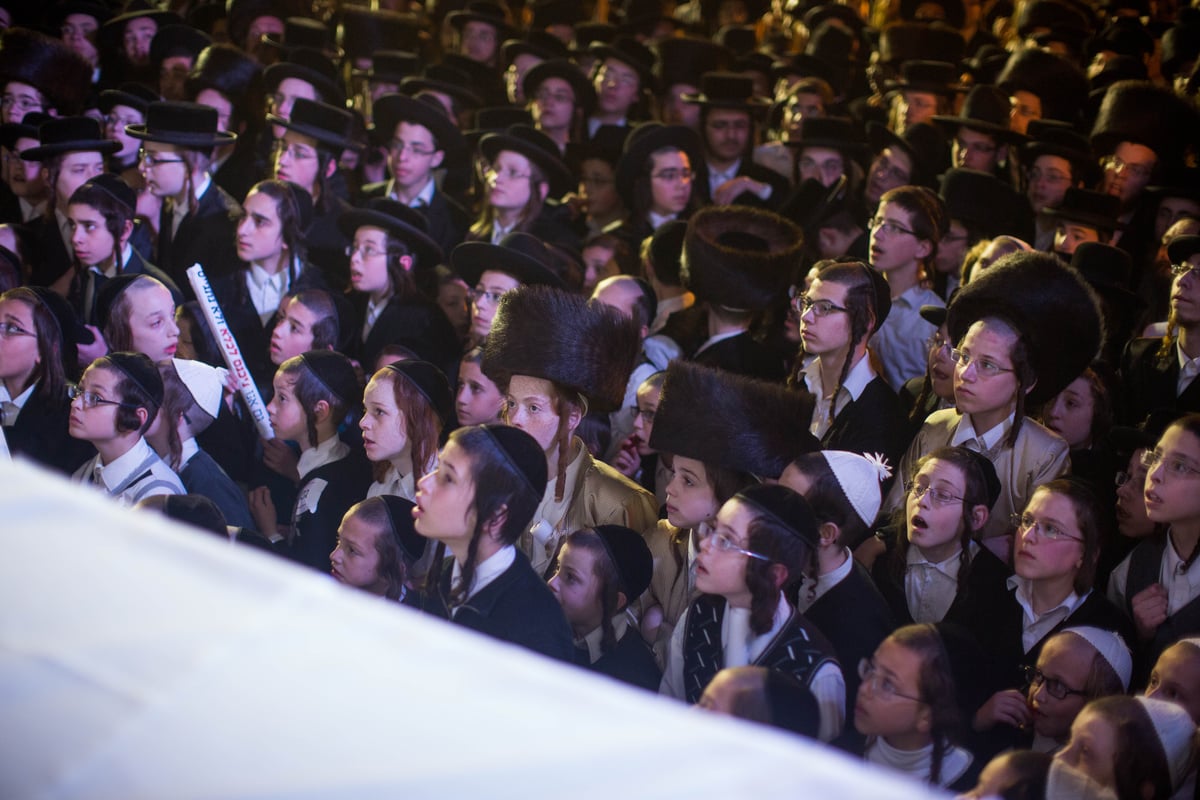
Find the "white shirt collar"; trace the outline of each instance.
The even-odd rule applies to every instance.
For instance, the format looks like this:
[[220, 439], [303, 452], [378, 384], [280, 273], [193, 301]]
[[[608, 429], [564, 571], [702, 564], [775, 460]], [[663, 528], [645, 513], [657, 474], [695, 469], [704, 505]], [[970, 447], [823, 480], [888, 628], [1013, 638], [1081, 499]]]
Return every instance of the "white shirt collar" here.
[[671, 314], [691, 307], [695, 302], [695, 295], [690, 292], [684, 292], [683, 294], [664, 299], [658, 302], [656, 316], [649, 329], [649, 334], [652, 335], [660, 331], [666, 324]]
[[964, 445], [975, 440], [982, 442], [983, 446], [980, 453], [996, 447], [1012, 427], [1015, 417], [1015, 412], [1009, 414], [1002, 422], [981, 435], [976, 432], [970, 414], [964, 414], [950, 442], [950, 446]]
[[103, 464], [98, 455], [96, 459], [96, 471], [104, 485], [110, 492], [121, 485], [124, 481], [133, 475], [134, 471], [144, 463], [153, 453], [150, 447], [143, 437], [139, 437], [133, 447], [109, 464]]
[[36, 204], [31, 204], [24, 198], [18, 198], [23, 223], [28, 222], [44, 214], [47, 201], [43, 201]]
[[601, 126], [607, 124], [619, 127], [628, 127], [628, 120], [624, 117], [613, 123], [605, 123], [595, 117], [591, 117], [587, 120], [588, 132], [589, 138], [594, 137]]
[[648, 220], [653, 230], [657, 231], [657, 229], [663, 224], [675, 220], [678, 215], [660, 215], [652, 211], [648, 211]]
[[335, 434], [317, 445], [301, 453], [296, 467], [302, 480], [312, 471], [324, 465], [340, 460], [349, 454], [350, 448]]
[[200, 452], [199, 446], [194, 437], [181, 441], [180, 466], [181, 471], [191, 459]]
[[[586, 646], [589, 656], [589, 663], [593, 664], [602, 657], [603, 625], [591, 631], [581, 640], [576, 640], [576, 646]], [[615, 638], [618, 642], [624, 636], [629, 624], [628, 614], [624, 611], [610, 618]]]
[[1179, 373], [1177, 381], [1177, 395], [1182, 393], [1192, 382], [1197, 375], [1200, 375], [1200, 357], [1194, 358], [1189, 358], [1183, 351], [1181, 346], [1177, 340], [1176, 346], [1176, 350], [1179, 367]]
[[723, 663], [727, 667], [742, 666], [753, 664], [787, 622], [793, 612], [782, 592], [779, 597], [770, 629], [761, 635], [755, 635], [749, 626], [750, 608], [737, 608], [727, 605], [726, 612], [722, 621], [722, 641], [725, 658]]
[[[496, 579], [515, 562], [516, 550], [513, 545], [506, 545], [480, 563], [476, 567], [471, 586], [466, 596], [468, 601]], [[453, 564], [451, 585], [455, 586], [461, 582], [461, 566], [456, 559]]]
[[34, 390], [38, 385], [38, 381], [35, 381], [15, 398], [11, 398], [7, 389], [1, 381], [0, 384], [0, 402], [11, 402], [20, 409], [24, 406], [31, 396]]
[[829, 396], [833, 387], [824, 387], [822, 383], [820, 357], [814, 358], [804, 366], [805, 380], [810, 392], [816, 396], [817, 402], [810, 425], [810, 432], [819, 438], [825, 435], [836, 416], [851, 402], [857, 400], [870, 382], [876, 377], [876, 373], [870, 362], [870, 357], [865, 355], [851, 369], [842, 385], [842, 390], [834, 400], [834, 414], [830, 414]]
[[728, 168], [724, 170], [719, 170], [709, 162], [706, 163], [709, 175], [709, 188], [711, 192], [722, 184], [732, 179], [737, 176], [742, 160], [739, 158]]

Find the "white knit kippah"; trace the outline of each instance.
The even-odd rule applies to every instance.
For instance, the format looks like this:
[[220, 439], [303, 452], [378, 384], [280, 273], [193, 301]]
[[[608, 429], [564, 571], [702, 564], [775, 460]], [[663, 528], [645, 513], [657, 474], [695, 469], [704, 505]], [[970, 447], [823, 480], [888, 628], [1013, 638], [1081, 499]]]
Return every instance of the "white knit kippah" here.
[[197, 361], [173, 358], [172, 361], [181, 380], [192, 396], [198, 406], [206, 413], [215, 418], [219, 413], [227, 370], [219, 368]]
[[1152, 698], [1139, 696], [1135, 699], [1143, 705], [1155, 729], [1169, 767], [1172, 789], [1178, 789], [1185, 777], [1193, 759], [1195, 744], [1196, 726], [1188, 712], [1177, 704]]
[[1078, 626], [1064, 629], [1064, 632], [1072, 633], [1086, 640], [1105, 660], [1119, 677], [1124, 691], [1128, 691], [1132, 675], [1132, 659], [1131, 652], [1121, 636], [1116, 632], [1091, 626]]
[[891, 476], [891, 470], [884, 457], [878, 454], [871, 456], [842, 451], [829, 450], [822, 453], [841, 488], [859, 517], [865, 525], [870, 526], [878, 513], [882, 502], [881, 483]]

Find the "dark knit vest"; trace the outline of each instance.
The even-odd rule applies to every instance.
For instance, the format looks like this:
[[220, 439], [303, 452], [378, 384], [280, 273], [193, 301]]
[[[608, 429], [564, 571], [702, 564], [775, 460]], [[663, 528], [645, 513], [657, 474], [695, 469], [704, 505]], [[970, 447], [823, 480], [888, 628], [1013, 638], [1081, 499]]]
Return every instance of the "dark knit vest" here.
[[[1130, 562], [1126, 585], [1125, 610], [1133, 619], [1132, 598], [1151, 585], [1159, 581], [1166, 549], [1169, 545], [1169, 534], [1162, 534], [1144, 540], [1135, 547], [1130, 556]], [[1151, 661], [1168, 646], [1180, 638], [1200, 634], [1200, 597], [1199, 595], [1166, 619], [1158, 628], [1153, 639], [1147, 646], [1147, 653]], [[1190, 569], [1200, 569], [1200, 565], [1193, 563]]]

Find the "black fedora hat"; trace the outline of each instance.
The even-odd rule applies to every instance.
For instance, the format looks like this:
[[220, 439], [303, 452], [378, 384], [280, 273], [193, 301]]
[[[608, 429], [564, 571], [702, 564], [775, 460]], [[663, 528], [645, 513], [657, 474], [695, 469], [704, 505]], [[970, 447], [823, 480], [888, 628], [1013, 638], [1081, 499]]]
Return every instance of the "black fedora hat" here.
[[1091, 185], [1098, 176], [1099, 170], [1088, 139], [1068, 124], [1047, 120], [1030, 120], [1027, 129], [1028, 141], [1021, 146], [1021, 160], [1026, 167], [1032, 167], [1036, 160], [1043, 155], [1055, 156], [1066, 160], [1071, 163], [1076, 181], [1082, 179], [1085, 185]]
[[615, 170], [624, 149], [630, 130], [628, 126], [609, 125], [605, 124], [598, 127], [595, 134], [585, 142], [568, 142], [567, 154], [569, 163], [582, 164], [584, 160], [594, 159], [604, 161]]
[[404, 79], [418, 74], [422, 67], [422, 60], [420, 56], [413, 52], [399, 50], [382, 50], [375, 53], [371, 61], [371, 66], [365, 70], [355, 69], [351, 72], [357, 77], [366, 77], [368, 82], [383, 82], [399, 84]]
[[386, 198], [374, 198], [363, 208], [354, 208], [338, 215], [338, 226], [342, 233], [352, 240], [357, 229], [366, 226], [378, 228], [406, 243], [416, 256], [416, 269], [431, 269], [442, 262], [443, 256], [441, 248], [428, 234], [428, 223], [422, 213], [406, 205]]
[[475, 127], [462, 133], [470, 149], [474, 150], [483, 136], [492, 133], [500, 133], [514, 125], [534, 126], [534, 122], [531, 112], [526, 108], [520, 108], [509, 105], [503, 106], [491, 106], [478, 109], [474, 114]]
[[541, 285], [564, 288], [564, 284], [552, 267], [554, 258], [543, 242], [531, 235], [517, 232], [507, 235], [497, 244], [482, 242], [465, 242], [457, 246], [451, 253], [450, 260], [453, 270], [469, 285], [477, 284], [484, 271], [496, 271], [510, 275], [525, 285]]
[[800, 137], [783, 139], [785, 144], [799, 148], [810, 147], [823, 147], [837, 150], [852, 158], [857, 158], [863, 154], [866, 144], [861, 138], [852, 119], [841, 117], [815, 117], [805, 119]]
[[133, 0], [125, 5], [121, 13], [116, 16], [106, 18], [98, 33], [98, 42], [103, 50], [111, 50], [118, 47], [123, 36], [128, 23], [136, 19], [149, 19], [154, 21], [159, 29], [172, 25], [180, 25], [185, 22], [177, 13], [161, 10], [147, 0]]
[[328, 148], [339, 152], [343, 150], [360, 150], [363, 146], [352, 138], [354, 119], [350, 113], [338, 107], [299, 97], [293, 105], [290, 120], [272, 114], [267, 116], [267, 121], [313, 139]]
[[522, 89], [526, 99], [532, 101], [539, 87], [549, 78], [558, 78], [568, 83], [574, 92], [576, 105], [584, 110], [584, 114], [590, 114], [595, 105], [596, 97], [594, 86], [573, 62], [563, 58], [543, 61], [527, 71], [522, 80]]
[[960, 82], [959, 70], [956, 65], [945, 62], [926, 60], [909, 60], [901, 65], [899, 79], [885, 82], [886, 91], [912, 91], [935, 94], [951, 97], [959, 93], [967, 92], [968, 88]]
[[374, 9], [343, 4], [338, 29], [338, 40], [344, 53], [345, 60], [352, 63], [362, 59], [373, 59], [378, 51], [387, 49], [420, 52], [424, 49], [427, 37], [414, 15], [381, 9]]
[[334, 49], [334, 40], [333, 33], [327, 25], [318, 20], [306, 17], [288, 17], [284, 22], [284, 29], [281, 35], [270, 33], [263, 34], [260, 38], [261, 43], [270, 47], [287, 52], [299, 47], [325, 51]]
[[1120, 210], [1120, 198], [1108, 194], [1072, 187], [1067, 189], [1061, 205], [1053, 208], [1043, 208], [1040, 212], [1050, 217], [1080, 224], [1103, 231], [1112, 232], [1126, 228], [1119, 220]]
[[[961, 29], [965, 21], [965, 7], [962, 0], [901, 0], [899, 13], [900, 19], [905, 21], [926, 23], [939, 22], [943, 23], [948, 27], [955, 30]], [[941, 11], [941, 16], [929, 16], [929, 6], [938, 6]]]
[[619, 36], [610, 43], [593, 43], [588, 50], [600, 62], [610, 58], [619, 61], [635, 70], [641, 79], [641, 89], [648, 89], [653, 86], [655, 62], [655, 55], [648, 47], [635, 39], [627, 36]]
[[1164, 182], [1146, 187], [1144, 193], [1150, 200], [1160, 200], [1166, 198], [1184, 198], [1196, 202], [1200, 202], [1200, 167], [1184, 167], [1163, 176]]
[[1093, 289], [1102, 296], [1107, 296], [1131, 305], [1144, 305], [1143, 301], [1130, 288], [1133, 270], [1132, 260], [1129, 254], [1117, 247], [1097, 242], [1085, 242], [1078, 245], [1071, 259], [1071, 266], [1076, 269]]
[[141, 84], [130, 82], [121, 84], [115, 89], [104, 90], [100, 93], [98, 107], [105, 114], [110, 113], [115, 106], [123, 105], [145, 114], [150, 103], [158, 101], [160, 97], [158, 93]]
[[1200, 252], [1200, 235], [1185, 235], [1176, 237], [1167, 245], [1168, 259], [1174, 264], [1179, 264], [1183, 263], [1193, 256]]
[[20, 156], [25, 161], [42, 161], [55, 156], [73, 152], [98, 152], [105, 155], [111, 154], [120, 149], [120, 144], [104, 138], [99, 123], [88, 117], [65, 117], [47, 120], [38, 129], [39, 146], [21, 151]]
[[569, 57], [569, 52], [565, 43], [553, 34], [543, 30], [531, 30], [521, 39], [509, 39], [503, 43], [501, 48], [505, 62], [510, 63], [520, 55], [531, 55], [541, 60], [562, 59]]
[[29, 112], [20, 123], [6, 123], [0, 124], [0, 146], [15, 152], [17, 139], [25, 138], [38, 140], [38, 128], [45, 122], [55, 118], [41, 112]]
[[1010, 98], [994, 86], [981, 85], [973, 87], [966, 97], [960, 116], [936, 115], [932, 119], [952, 132], [957, 131], [960, 126], [996, 137], [999, 141], [1017, 143], [1023, 141], [1025, 137], [1011, 130], [1009, 121], [1011, 106]]
[[493, 162], [499, 153], [506, 150], [515, 152], [527, 158], [541, 169], [549, 185], [549, 197], [558, 198], [570, 191], [576, 184], [574, 176], [561, 159], [556, 145], [549, 137], [532, 127], [521, 125], [513, 125], [501, 133], [490, 133], [483, 136], [479, 143], [479, 150], [489, 162]]
[[950, 165], [950, 151], [948, 143], [937, 127], [928, 123], [917, 123], [906, 128], [902, 134], [898, 135], [882, 124], [872, 121], [866, 125], [871, 152], [878, 153], [888, 147], [899, 148], [908, 156], [913, 166], [910, 183], [936, 189], [937, 179]]
[[945, 205], [948, 218], [977, 229], [987, 238], [992, 238], [1011, 230], [1011, 222], [1024, 198], [1013, 189], [990, 173], [964, 168], [954, 168], [943, 174], [939, 195]]
[[711, 108], [742, 109], [754, 112], [764, 111], [770, 104], [769, 99], [754, 96], [753, 92], [754, 86], [752, 78], [743, 74], [726, 72], [709, 72], [702, 75], [699, 93], [685, 93], [679, 96], [684, 102]]
[[591, 45], [598, 43], [612, 43], [618, 36], [619, 30], [615, 24], [604, 22], [598, 22], [586, 21], [574, 25], [574, 38], [570, 51], [574, 54], [591, 54]]
[[409, 77], [402, 80], [399, 86], [401, 93], [413, 96], [426, 90], [448, 95], [466, 108], [478, 108], [482, 103], [480, 94], [474, 90], [470, 77], [460, 69], [441, 64], [434, 64], [426, 67], [420, 76]]
[[652, 46], [658, 56], [655, 68], [657, 91], [664, 92], [674, 85], [681, 84], [698, 86], [704, 73], [719, 71], [727, 67], [731, 59], [728, 49], [708, 39], [687, 36], [663, 38]]
[[127, 135], [143, 141], [158, 142], [196, 149], [205, 149], [232, 143], [237, 139], [236, 134], [217, 130], [217, 110], [211, 107], [194, 103], [162, 101], [148, 105], [145, 124], [125, 127]]
[[299, 47], [287, 53], [285, 59], [266, 68], [263, 73], [264, 84], [268, 91], [274, 91], [285, 78], [292, 78], [310, 83], [326, 101], [336, 105], [344, 102], [345, 96], [336, 67], [333, 62], [320, 51], [312, 48]]
[[205, 33], [185, 24], [174, 24], [165, 26], [160, 26], [151, 43], [149, 54], [151, 64], [160, 64], [166, 59], [172, 57], [185, 56], [194, 60], [204, 49], [212, 44], [212, 38]]
[[503, 40], [510, 37], [513, 29], [510, 23], [510, 17], [506, 6], [501, 3], [488, 0], [469, 0], [462, 10], [455, 11], [446, 16], [446, 20], [452, 27], [461, 32], [467, 22], [479, 22], [493, 26], [498, 32], [498, 39]]
[[428, 129], [434, 138], [437, 148], [444, 151], [447, 157], [460, 158], [466, 154], [465, 140], [455, 124], [446, 114], [440, 103], [432, 102], [400, 94], [387, 94], [378, 99], [374, 106], [374, 123], [371, 131], [372, 137], [379, 146], [387, 143], [395, 134], [396, 126], [402, 121], [416, 124]]
[[616, 187], [628, 209], [634, 207], [634, 189], [635, 183], [651, 154], [664, 147], [675, 147], [687, 154], [692, 170], [698, 169], [703, 157], [703, 148], [698, 135], [693, 129], [680, 125], [665, 126], [655, 122], [647, 122], [636, 127], [629, 133], [625, 143], [625, 149], [617, 163], [616, 176]]

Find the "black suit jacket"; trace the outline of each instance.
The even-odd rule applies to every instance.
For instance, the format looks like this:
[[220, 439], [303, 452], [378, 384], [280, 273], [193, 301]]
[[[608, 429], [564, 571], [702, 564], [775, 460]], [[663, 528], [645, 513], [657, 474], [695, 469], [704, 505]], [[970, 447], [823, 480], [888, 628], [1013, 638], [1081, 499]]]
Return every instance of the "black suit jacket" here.
[[[68, 298], [85, 324], [98, 325], [97, 300], [101, 289], [111, 279], [88, 268], [79, 272], [70, 289]], [[173, 300], [177, 304], [183, 301], [183, 294], [175, 282], [163, 271], [144, 258], [136, 248], [131, 248], [131, 255], [127, 262], [120, 267], [119, 275], [145, 275], [155, 278], [166, 286], [171, 293]]]
[[30, 221], [27, 225], [33, 250], [33, 256], [30, 283], [36, 286], [49, 286], [65, 274], [72, 264], [73, 255], [64, 242], [58, 226], [57, 215], [53, 212]]
[[452, 617], [443, 600], [450, 594], [453, 562], [447, 559], [441, 577], [438, 595], [426, 598], [425, 609], [434, 615], [500, 640], [520, 646], [549, 657], [568, 662], [574, 662], [573, 636], [559, 604], [550, 590], [535, 572], [524, 554], [517, 551], [512, 565], [472, 597]]
[[[788, 180], [771, 169], [756, 163], [749, 157], [743, 157], [735, 176], [740, 177], [744, 176], [756, 181], [770, 185], [773, 191], [765, 200], [747, 190], [734, 197], [733, 204], [742, 205], [774, 210], [781, 206], [790, 189]], [[699, 169], [696, 174], [696, 196], [703, 197], [707, 203], [712, 201], [712, 193], [717, 187], [711, 186], [707, 161], [702, 161]]]
[[[434, 239], [442, 249], [444, 257], [448, 261], [451, 251], [459, 244], [465, 240], [471, 219], [465, 208], [440, 189], [436, 189], [428, 205], [422, 205], [417, 208], [425, 217], [428, 223], [430, 237]], [[384, 181], [366, 185], [361, 193], [364, 200], [380, 197], [385, 197], [390, 181]], [[425, 268], [434, 265], [421, 265]]]
[[330, 288], [338, 292], [345, 291], [349, 284], [349, 258], [346, 254], [346, 249], [351, 243], [350, 239], [344, 235], [338, 225], [338, 219], [341, 214], [352, 209], [349, 203], [339, 197], [331, 194], [328, 199], [327, 211], [317, 213], [314, 209], [314, 216], [305, 237], [307, 248], [307, 260], [321, 269]]
[[96, 453], [91, 443], [73, 438], [68, 433], [68, 419], [70, 412], [70, 403], [64, 390], [61, 397], [46, 399], [39, 395], [39, 386], [23, 406], [14, 425], [2, 429], [12, 455], [21, 455], [69, 476]]
[[906, 435], [906, 423], [896, 394], [881, 376], [876, 376], [864, 388], [858, 399], [850, 402], [837, 415], [821, 440], [822, 448], [832, 450], [841, 450], [858, 453], [883, 453], [888, 459], [889, 464], [897, 465], [907, 446]]
[[210, 281], [217, 277], [233, 272], [239, 263], [236, 251], [236, 226], [242, 212], [240, 204], [213, 180], [199, 201], [196, 209], [184, 217], [168, 244], [163, 235], [164, 227], [172, 221], [165, 214], [160, 218], [159, 247], [156, 262], [183, 290], [188, 299], [195, 298], [186, 275], [186, 270], [196, 263], [201, 265]]
[[764, 380], [780, 382], [785, 378], [784, 364], [771, 350], [755, 340], [747, 331], [735, 336], [725, 339], [694, 355], [691, 360], [697, 363]]
[[1155, 338], [1138, 338], [1129, 343], [1125, 351], [1121, 367], [1122, 400], [1121, 417], [1126, 424], [1135, 425], [1143, 421], [1149, 413], [1160, 410], [1172, 410], [1180, 412], [1200, 412], [1200, 380], [1194, 380], [1177, 398], [1176, 389], [1179, 373], [1178, 357], [1174, 346], [1166, 357], [1160, 357], [1156, 354], [1162, 340]]
[[368, 300], [367, 294], [355, 293], [351, 297], [355, 312], [356, 346], [354, 350], [355, 356], [367, 371], [372, 370], [375, 361], [383, 347], [389, 344], [399, 344], [412, 350], [424, 359], [437, 366], [448, 376], [454, 376], [460, 352], [459, 340], [444, 311], [435, 303], [420, 295], [404, 300], [392, 298], [380, 314], [365, 340], [361, 336]]

